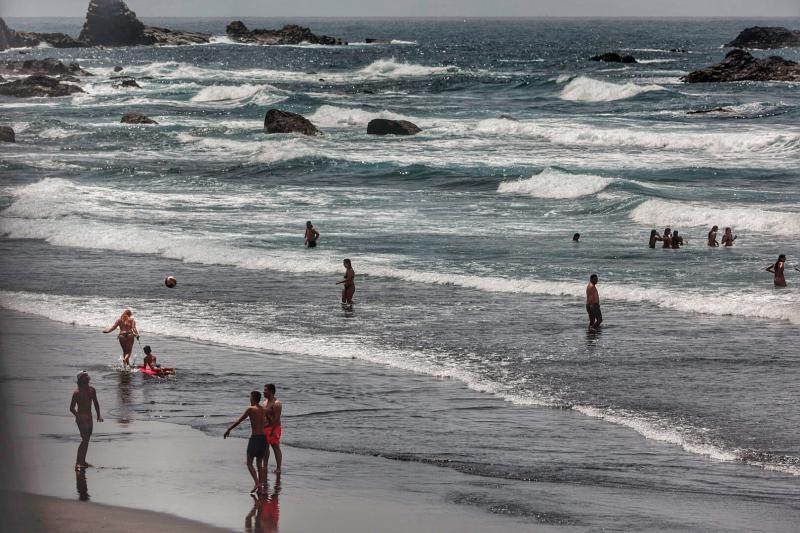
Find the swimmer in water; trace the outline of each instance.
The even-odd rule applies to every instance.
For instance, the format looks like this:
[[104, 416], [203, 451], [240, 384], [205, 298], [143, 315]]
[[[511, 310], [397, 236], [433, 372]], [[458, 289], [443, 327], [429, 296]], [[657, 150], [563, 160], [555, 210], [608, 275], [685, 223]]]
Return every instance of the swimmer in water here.
[[738, 237], [732, 233], [732, 229], [726, 226], [724, 234], [721, 240], [723, 247], [732, 247], [734, 242]]
[[316, 242], [320, 236], [320, 234], [312, 225], [311, 221], [307, 221], [306, 226], [304, 238], [305, 240], [305, 246], [309, 248], [314, 248], [317, 244]]
[[343, 306], [352, 307], [352, 300], [355, 290], [354, 277], [355, 273], [350, 259], [344, 259], [343, 264], [346, 270], [343, 279], [336, 284], [344, 284], [341, 297]]
[[780, 254], [777, 261], [773, 264], [768, 266], [765, 270], [774, 274], [774, 287], [786, 287], [787, 285], [784, 275], [786, 257], [784, 254]]
[[707, 238], [707, 245], [710, 247], [718, 247], [719, 243], [717, 242], [717, 238], [718, 226], [714, 225], [708, 233]]
[[663, 243], [662, 248], [671, 248], [672, 246], [672, 234], [671, 230], [668, 226], [664, 231], [661, 239]]
[[649, 248], [656, 248], [656, 242], [663, 241], [663, 238], [658, 234], [657, 230], [653, 229], [651, 231], [649, 242]]

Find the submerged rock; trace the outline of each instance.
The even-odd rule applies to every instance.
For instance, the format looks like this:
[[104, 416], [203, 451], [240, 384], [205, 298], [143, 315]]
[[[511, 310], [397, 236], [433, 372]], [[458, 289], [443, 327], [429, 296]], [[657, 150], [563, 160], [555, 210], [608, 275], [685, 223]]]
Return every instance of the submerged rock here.
[[766, 58], [756, 58], [747, 52], [737, 49], [729, 52], [721, 63], [704, 69], [692, 72], [681, 78], [681, 81], [689, 83], [745, 81], [800, 81], [800, 64], [786, 60], [778, 56], [773, 56]]
[[46, 58], [44, 59], [33, 59], [21, 61], [12, 61], [0, 62], [0, 72], [12, 73], [19, 75], [31, 75], [38, 74], [50, 76], [92, 76], [93, 74], [81, 68], [77, 62], [66, 64], [54, 58]]
[[732, 109], [723, 107], [718, 107], [714, 108], [701, 110], [691, 110], [686, 113], [690, 115], [695, 114], [721, 113], [732, 113], [733, 111]]
[[137, 88], [141, 89], [141, 86], [137, 83], [135, 79], [123, 79], [121, 82], [114, 85], [117, 88]]
[[307, 119], [301, 115], [276, 109], [269, 109], [266, 114], [264, 124], [265, 133], [300, 133], [306, 135], [316, 135], [320, 133], [316, 126]]
[[0, 142], [8, 142], [15, 143], [15, 134], [14, 130], [10, 127], [6, 126], [0, 126]]
[[234, 21], [226, 26], [226, 33], [231, 40], [243, 43], [254, 43], [268, 45], [278, 45], [306, 43], [328, 45], [347, 45], [347, 41], [329, 36], [313, 34], [309, 28], [296, 25], [287, 25], [279, 30], [259, 29], [249, 30], [242, 21]]
[[630, 63], [637, 63], [636, 59], [630, 55], [625, 55], [623, 56], [617, 53], [605, 53], [603, 54], [597, 55], [590, 58], [590, 60], [595, 61], [609, 62]]
[[800, 47], [800, 31], [793, 31], [783, 27], [767, 27], [754, 26], [745, 29], [732, 41], [723, 46], [728, 47], [755, 49], [770, 49], [792, 47]]
[[135, 112], [126, 112], [122, 117], [120, 121], [121, 123], [132, 124], [158, 124], [158, 122], [154, 120], [143, 114]]
[[113, 70], [115, 71], [113, 72], [120, 72], [124, 69], [123, 68], [122, 66], [115, 66]]
[[408, 121], [402, 120], [395, 120], [378, 118], [370, 121], [367, 127], [367, 134], [376, 135], [414, 135], [422, 131], [418, 126]]
[[57, 79], [51, 77], [40, 75], [33, 75], [21, 80], [5, 83], [0, 85], [0, 95], [19, 97], [57, 97], [66, 96], [72, 94], [85, 92], [79, 86], [71, 84], [63, 83]]

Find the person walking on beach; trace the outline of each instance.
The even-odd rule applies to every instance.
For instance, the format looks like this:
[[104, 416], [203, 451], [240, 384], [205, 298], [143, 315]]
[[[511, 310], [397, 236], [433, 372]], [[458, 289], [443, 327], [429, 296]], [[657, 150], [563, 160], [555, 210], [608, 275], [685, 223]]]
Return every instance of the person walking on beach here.
[[[267, 441], [264, 431], [266, 416], [265, 410], [258, 404], [261, 400], [261, 393], [253, 390], [250, 394], [250, 405], [236, 422], [231, 425], [224, 433], [223, 438], [227, 438], [232, 430], [247, 418], [251, 421], [251, 435], [248, 442], [246, 454], [246, 460], [247, 468], [254, 481], [254, 486], [250, 493], [256, 493], [261, 489], [266, 481], [266, 466], [265, 455], [267, 451]], [[253, 464], [255, 458], [256, 468]]]
[[[268, 444], [272, 449], [274, 453], [276, 461], [276, 466], [275, 473], [280, 475], [282, 462], [282, 453], [280, 447], [280, 441], [282, 434], [281, 422], [282, 402], [276, 398], [276, 386], [271, 383], [264, 386], [264, 391], [265, 401], [263, 405], [266, 416], [266, 423], [264, 429]], [[264, 465], [266, 471], [269, 455], [268, 449]]]
[[316, 242], [319, 238], [320, 234], [313, 226], [311, 221], [307, 221], [306, 226], [304, 238], [305, 240], [305, 246], [308, 248], [313, 248], [317, 246]]
[[663, 238], [658, 233], [656, 229], [652, 229], [651, 232], [649, 240], [649, 248], [656, 248], [656, 242], [661, 241], [663, 241]]
[[346, 270], [345, 271], [344, 278], [335, 284], [344, 284], [341, 299], [343, 307], [352, 307], [352, 300], [355, 290], [354, 278], [355, 273], [350, 259], [344, 259], [343, 264]]
[[598, 281], [598, 276], [595, 274], [591, 274], [589, 282], [586, 287], [586, 309], [589, 316], [589, 324], [590, 328], [599, 328], [603, 319], [601, 315], [599, 294], [596, 285]]
[[773, 264], [768, 266], [765, 270], [774, 274], [774, 287], [786, 287], [787, 285], [784, 275], [786, 257], [784, 254], [780, 254], [777, 261]]
[[714, 225], [708, 233], [707, 238], [707, 245], [710, 247], [718, 247], [719, 243], [717, 242], [717, 238], [718, 226]]
[[78, 448], [75, 469], [80, 471], [90, 466], [86, 461], [86, 456], [93, 428], [92, 403], [96, 412], [97, 422], [103, 422], [95, 388], [90, 385], [90, 376], [86, 371], [82, 371], [77, 376], [77, 388], [73, 393], [69, 409], [75, 418], [81, 437], [81, 442]]
[[109, 333], [119, 328], [118, 339], [123, 352], [123, 364], [126, 369], [129, 365], [135, 338], [139, 339], [139, 334], [137, 329], [135, 320], [130, 309], [125, 309], [121, 315], [111, 327], [103, 331], [103, 333]]
[[732, 233], [732, 229], [726, 226], [724, 234], [721, 240], [724, 247], [732, 247], [734, 242], [738, 237]]

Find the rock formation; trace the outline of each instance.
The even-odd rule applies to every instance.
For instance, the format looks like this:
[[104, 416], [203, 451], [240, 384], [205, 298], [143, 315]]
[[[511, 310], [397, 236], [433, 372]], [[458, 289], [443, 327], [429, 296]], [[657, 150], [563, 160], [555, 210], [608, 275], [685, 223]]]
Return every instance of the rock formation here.
[[368, 134], [377, 135], [385, 135], [389, 134], [394, 135], [414, 135], [422, 131], [418, 126], [408, 121], [402, 120], [395, 120], [378, 118], [372, 120], [368, 123], [367, 132]]
[[143, 44], [174, 45], [183, 45], [209, 43], [210, 35], [202, 33], [195, 32], [174, 30], [149, 26], [145, 26], [144, 33], [148, 42]]
[[293, 25], [287, 25], [279, 30], [257, 29], [249, 30], [242, 21], [234, 21], [226, 26], [226, 32], [229, 38], [237, 42], [270, 45], [299, 44], [305, 42], [313, 44], [332, 45], [344, 45], [349, 44], [341, 39], [323, 35], [319, 36], [312, 33], [309, 28]]
[[0, 72], [18, 75], [30, 75], [39, 74], [49, 76], [73, 77], [76, 76], [92, 76], [91, 73], [81, 68], [77, 62], [65, 64], [58, 60], [53, 58], [46, 58], [41, 60], [35, 59], [20, 61], [12, 61], [0, 62]]
[[34, 75], [23, 79], [11, 82], [0, 84], [0, 95], [19, 97], [57, 97], [66, 96], [75, 93], [81, 93], [85, 92], [79, 86], [71, 84], [64, 83], [54, 78], [41, 75]]
[[800, 81], [800, 64], [786, 60], [778, 56], [773, 56], [766, 58], [756, 58], [747, 52], [738, 49], [729, 51], [721, 63], [702, 70], [694, 71], [681, 78], [681, 81], [689, 83], [745, 81]]
[[114, 85], [115, 88], [136, 88], [141, 89], [141, 86], [137, 83], [135, 79], [130, 78], [121, 80], [121, 82]]
[[0, 19], [0, 50], [4, 50], [9, 48], [26, 47], [33, 47], [45, 43], [53, 47], [58, 48], [78, 47], [85, 46], [84, 44], [63, 33], [46, 33], [24, 32], [15, 31], [9, 28], [1, 17]]
[[306, 135], [316, 135], [320, 133], [316, 126], [303, 116], [298, 114], [275, 109], [271, 109], [267, 111], [264, 122], [264, 128], [266, 133], [300, 133]]
[[595, 61], [609, 62], [630, 63], [637, 63], [636, 59], [632, 55], [627, 55], [623, 56], [617, 53], [605, 53], [603, 54], [597, 55], [590, 58], [590, 60]]
[[386, 39], [374, 38], [366, 38], [365, 41], [366, 44], [391, 44], [391, 40]]
[[15, 143], [15, 134], [14, 130], [10, 127], [6, 126], [0, 126], [0, 142], [8, 142]]
[[158, 124], [158, 122], [150, 118], [143, 114], [135, 112], [126, 112], [122, 117], [120, 121], [121, 123], [132, 124]]
[[767, 27], [754, 26], [745, 29], [732, 41], [723, 46], [730, 47], [752, 49], [770, 49], [790, 47], [800, 47], [800, 31], [793, 31], [783, 27]]
[[695, 110], [687, 111], [687, 115], [702, 114], [706, 114], [727, 113], [732, 113], [733, 111], [732, 109], [723, 107], [715, 107], [717, 108]]

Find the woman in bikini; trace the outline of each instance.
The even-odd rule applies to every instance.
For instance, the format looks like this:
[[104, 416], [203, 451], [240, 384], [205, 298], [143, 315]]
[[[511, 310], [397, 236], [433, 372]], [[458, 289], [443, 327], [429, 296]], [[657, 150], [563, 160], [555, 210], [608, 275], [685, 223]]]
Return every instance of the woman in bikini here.
[[769, 265], [765, 270], [774, 274], [774, 283], [775, 287], [786, 287], [787, 285], [785, 280], [784, 273], [786, 257], [784, 254], [780, 254], [778, 259], [774, 265]]
[[352, 307], [352, 300], [355, 290], [354, 277], [355, 273], [352, 267], [350, 259], [344, 259], [343, 264], [346, 270], [343, 279], [336, 284], [344, 284], [342, 291], [342, 306]]
[[130, 309], [126, 309], [112, 326], [102, 332], [109, 333], [119, 328], [118, 339], [123, 352], [123, 365], [127, 368], [130, 363], [130, 358], [134, 343], [134, 338], [138, 339], [139, 336], [135, 320]]

